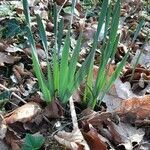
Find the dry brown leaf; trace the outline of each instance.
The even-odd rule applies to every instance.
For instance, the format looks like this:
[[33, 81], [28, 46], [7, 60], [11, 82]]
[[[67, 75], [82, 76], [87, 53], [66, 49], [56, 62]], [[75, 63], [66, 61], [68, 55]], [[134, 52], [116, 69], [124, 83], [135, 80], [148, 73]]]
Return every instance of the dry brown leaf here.
[[89, 131], [88, 132], [84, 131], [82, 133], [90, 148], [90, 149], [97, 150], [107, 150], [107, 146], [106, 143], [105, 143], [101, 140], [97, 131], [96, 132], [96, 128], [95, 130], [89, 123]]
[[[38, 55], [39, 59], [44, 60], [45, 60], [46, 56], [45, 52], [44, 51], [41, 47], [40, 45], [36, 45], [36, 51]], [[31, 49], [29, 48], [25, 48], [24, 50], [27, 55], [31, 56]]]
[[5, 62], [6, 63], [9, 64], [13, 64], [15, 61], [20, 59], [20, 57], [15, 57], [11, 55], [5, 54], [7, 53], [0, 52], [0, 66], [3, 66]]
[[0, 42], [0, 52], [4, 52], [7, 47], [3, 42]]
[[82, 122], [82, 124], [83, 128], [87, 128], [87, 125], [90, 124], [96, 129], [98, 130], [101, 135], [105, 137], [116, 145], [119, 144], [121, 144], [123, 142], [123, 138], [122, 140], [121, 136], [116, 129], [114, 125], [115, 125], [113, 121], [111, 120], [115, 120], [116, 121], [115, 115], [114, 115], [111, 113], [106, 112], [102, 113], [100, 112], [96, 112], [98, 113], [92, 113], [90, 117], [90, 114], [88, 120], [87, 117], [89, 116], [85, 116], [86, 119]]
[[[141, 74], [143, 74], [143, 78], [146, 80], [150, 80], [150, 70], [149, 70], [145, 68], [140, 65], [136, 65], [138, 66], [135, 68], [134, 74], [132, 80], [132, 82], [139, 82], [140, 78], [141, 78]], [[126, 70], [123, 75], [121, 79], [122, 79], [123, 82], [129, 81], [131, 77], [133, 69], [131, 66], [126, 66]]]
[[11, 124], [17, 122], [17, 121], [20, 122], [24, 123], [32, 120], [32, 118], [33, 118], [38, 114], [41, 112], [41, 108], [40, 107], [37, 103], [33, 102], [28, 102], [30, 103], [27, 103], [24, 105], [18, 108], [12, 112], [8, 114], [4, 117], [6, 122], [6, 124]]
[[18, 136], [17, 137], [13, 131], [8, 130], [6, 134], [5, 140], [7, 144], [9, 144], [11, 148], [11, 150], [20, 150], [21, 144], [21, 140]]
[[73, 131], [69, 133], [70, 132], [60, 131], [56, 134], [58, 135], [54, 135], [54, 137], [60, 144], [64, 145], [68, 148], [72, 150], [88, 150], [88, 148], [86, 149], [83, 144], [83, 137], [80, 130], [78, 128], [77, 130], [73, 130]]
[[24, 68], [24, 64], [20, 63], [19, 65], [14, 65], [12, 70], [18, 82], [21, 83], [28, 77], [32, 77], [33, 76], [31, 72], [30, 72]]
[[46, 106], [43, 112], [44, 116], [45, 116], [49, 118], [58, 118], [62, 116], [63, 116], [63, 108], [59, 103], [59, 101], [55, 101], [57, 100], [53, 101], [50, 103], [50, 104]]
[[144, 95], [146, 96], [136, 97], [130, 98], [126, 100], [122, 101], [122, 102], [121, 106], [117, 109], [116, 110], [117, 114], [121, 117], [123, 117], [123, 118], [128, 116], [129, 114], [131, 117], [131, 114], [133, 118], [140, 119], [145, 119], [150, 118], [150, 112], [149, 114], [150, 108], [150, 95]]
[[[85, 116], [83, 121], [82, 128], [86, 131], [88, 125], [91, 124], [96, 130], [97, 128], [98, 133], [103, 136], [100, 138], [104, 137], [109, 140], [109, 142], [105, 140], [104, 141], [111, 146], [111, 142], [114, 146], [118, 146], [117, 147], [122, 145], [123, 146], [127, 149], [125, 150], [129, 150], [133, 149], [134, 145], [133, 144], [134, 142], [139, 143], [142, 141], [144, 135], [144, 131], [141, 129], [137, 129], [128, 124], [121, 123], [117, 122], [117, 115], [112, 113], [102, 113], [98, 112], [96, 113], [92, 113], [90, 117], [90, 114], [88, 119], [88, 116]], [[90, 136], [92, 136], [92, 133], [90, 133]], [[114, 123], [115, 122], [117, 123]]]

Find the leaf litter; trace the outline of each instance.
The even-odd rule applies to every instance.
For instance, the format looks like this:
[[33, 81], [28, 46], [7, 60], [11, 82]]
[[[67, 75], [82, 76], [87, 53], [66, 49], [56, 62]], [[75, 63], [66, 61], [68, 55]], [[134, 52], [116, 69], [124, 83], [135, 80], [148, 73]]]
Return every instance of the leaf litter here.
[[[37, 149], [66, 149], [66, 147], [73, 149], [97, 149], [101, 150], [112, 149], [127, 149], [125, 150], [139, 149], [148, 150], [150, 146], [149, 142], [150, 124], [149, 108], [150, 106], [149, 87], [150, 82], [149, 57], [149, 42], [143, 44], [150, 25], [148, 14], [148, 10], [146, 10], [146, 2], [141, 0], [131, 1], [125, 0], [122, 4], [119, 31], [121, 38], [114, 61], [113, 67], [109, 70], [111, 75], [113, 69], [122, 59], [131, 43], [135, 29], [141, 17], [145, 17], [146, 23], [135, 42], [132, 46], [128, 63], [124, 68], [120, 77], [114, 84], [108, 94], [104, 97], [102, 105], [93, 110], [78, 104], [83, 100], [83, 92], [85, 85], [83, 84], [73, 96], [74, 104], [68, 105], [64, 108], [56, 99], [52, 103], [46, 106], [42, 99], [32, 67], [31, 54], [31, 50], [25, 42], [26, 38], [24, 32], [25, 27], [22, 21], [22, 3], [15, 1], [8, 3], [1, 1], [0, 4], [2, 11], [0, 11], [0, 28], [0, 36], [4, 40], [0, 42], [0, 84], [4, 85], [0, 89], [0, 93], [11, 90], [14, 93], [5, 93], [7, 98], [0, 96], [0, 101], [4, 101], [4, 108], [0, 111], [1, 116], [0, 133], [1, 141], [5, 150], [9, 147], [13, 150], [18, 150], [28, 145], [29, 137], [32, 142], [29, 148], [33, 148], [35, 143], [40, 139], [41, 143]], [[81, 52], [79, 63], [83, 61], [89, 51], [90, 43], [96, 31], [97, 21], [98, 5], [94, 5], [94, 11], [89, 13], [90, 17], [84, 18], [86, 5], [85, 7], [80, 0], [76, 6], [75, 14], [73, 22], [73, 34], [72, 41], [75, 40], [81, 30], [83, 30], [84, 42], [84, 46]], [[48, 42], [53, 48], [54, 37], [53, 33], [54, 25], [49, 17], [48, 11], [52, 6], [51, 2], [47, 1], [29, 1], [31, 11], [32, 15], [37, 13], [41, 15], [47, 28], [48, 39], [52, 39]], [[66, 28], [69, 21], [71, 4], [69, 0], [65, 1], [61, 0], [55, 0], [59, 8], [64, 4], [61, 12]], [[44, 64], [46, 56], [42, 47], [37, 44], [37, 52], [42, 65]], [[97, 50], [95, 58], [94, 79], [96, 79], [98, 67], [96, 65], [100, 54]], [[40, 41], [37, 35], [37, 28], [33, 20], [33, 31], [38, 44]], [[135, 69], [132, 67], [141, 52], [138, 64]], [[99, 39], [100, 43], [103, 38], [103, 33], [101, 33]], [[69, 116], [73, 113], [76, 116]], [[93, 17], [91, 13], [95, 13]], [[15, 87], [15, 91], [11, 89]], [[75, 108], [71, 106], [75, 104]], [[43, 138], [46, 138], [45, 143]], [[59, 142], [57, 143], [54, 138]], [[5, 142], [2, 142], [3, 138]], [[38, 135], [33, 134], [38, 133]]]

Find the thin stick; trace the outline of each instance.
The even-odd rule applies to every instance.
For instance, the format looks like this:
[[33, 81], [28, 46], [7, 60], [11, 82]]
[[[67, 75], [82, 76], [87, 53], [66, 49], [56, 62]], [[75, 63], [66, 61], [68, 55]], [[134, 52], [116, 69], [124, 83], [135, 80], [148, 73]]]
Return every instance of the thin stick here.
[[[17, 95], [16, 93], [12, 92], [11, 94], [17, 98], [21, 101], [26, 104], [27, 102]], [[5, 85], [0, 84], [0, 87], [4, 89], [4, 90], [11, 91], [11, 90], [4, 86]]]
[[71, 96], [69, 101], [70, 105], [70, 108], [72, 120], [73, 125], [73, 129], [76, 130], [78, 129], [78, 125], [77, 118], [74, 105], [73, 100], [73, 98]]
[[73, 131], [75, 132], [76, 136], [78, 136], [80, 139], [80, 144], [83, 145], [84, 145], [84, 149], [86, 150], [90, 150], [90, 149], [82, 134], [78, 126], [77, 116], [76, 115], [74, 104], [72, 96], [71, 96], [69, 100], [71, 114], [73, 126]]

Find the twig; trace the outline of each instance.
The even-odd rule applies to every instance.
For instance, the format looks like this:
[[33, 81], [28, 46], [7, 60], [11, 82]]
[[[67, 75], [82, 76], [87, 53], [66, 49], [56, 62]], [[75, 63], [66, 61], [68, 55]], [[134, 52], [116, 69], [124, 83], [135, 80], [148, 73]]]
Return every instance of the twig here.
[[78, 125], [77, 118], [74, 105], [73, 100], [73, 98], [71, 96], [69, 101], [70, 105], [70, 108], [72, 120], [73, 125], [73, 129], [76, 130], [78, 129]]
[[83, 146], [84, 144], [84, 149], [86, 150], [90, 150], [88, 145], [83, 136], [78, 126], [78, 123], [76, 114], [74, 105], [72, 95], [69, 100], [70, 106], [71, 115], [72, 119], [73, 127], [73, 131], [74, 131], [79, 134], [77, 135], [81, 137], [80, 138], [82, 137], [82, 142], [80, 141], [82, 144]]
[[[17, 95], [16, 93], [12, 92], [11, 94], [17, 98], [21, 101], [26, 104], [27, 102]], [[4, 90], [11, 91], [11, 90], [4, 86], [5, 85], [0, 84], [0, 87], [4, 89]]]

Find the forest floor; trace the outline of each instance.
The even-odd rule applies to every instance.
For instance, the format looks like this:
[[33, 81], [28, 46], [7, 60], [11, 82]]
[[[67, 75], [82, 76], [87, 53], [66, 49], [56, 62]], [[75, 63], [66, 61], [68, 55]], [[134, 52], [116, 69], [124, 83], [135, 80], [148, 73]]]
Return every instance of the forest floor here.
[[[109, 74], [112, 74], [116, 65], [120, 62], [125, 55], [128, 49], [130, 48], [129, 58], [121, 73], [119, 78], [115, 81], [111, 89], [104, 97], [100, 106], [97, 105], [94, 110], [88, 108], [82, 104], [83, 95], [82, 94], [83, 90], [82, 86], [73, 94], [69, 103], [65, 106], [60, 103], [59, 100], [55, 100], [51, 103], [47, 105], [43, 100], [38, 85], [37, 79], [33, 70], [32, 65], [31, 49], [27, 43], [26, 30], [26, 25], [24, 19], [22, 1], [0, 1], [0, 150], [21, 150], [35, 150], [39, 149], [44, 150], [71, 149], [76, 150], [88, 149], [95, 150], [105, 150], [109, 149], [120, 150], [150, 150], [150, 33], [150, 4], [148, 1], [136, 0], [124, 0], [121, 5], [121, 13], [118, 32], [120, 35], [120, 39], [114, 60], [114, 64], [109, 68]], [[78, 1], [75, 11], [72, 27], [71, 48], [74, 49], [76, 38], [82, 29], [85, 41], [80, 54], [79, 64], [83, 62], [89, 51], [93, 37], [96, 31], [98, 15], [102, 5], [91, 0], [87, 6], [83, 1]], [[34, 17], [36, 13], [39, 13], [43, 20], [46, 27], [46, 31], [48, 38], [48, 45], [54, 46], [54, 35], [53, 30], [54, 26], [51, 15], [53, 3], [46, 0], [29, 0], [30, 12], [32, 17], [32, 29], [36, 43], [37, 53], [44, 73], [46, 69], [46, 56], [37, 33], [37, 26]], [[70, 18], [70, 11], [71, 3], [67, 2], [62, 9], [60, 14], [64, 21], [64, 38]], [[135, 42], [130, 45], [135, 31], [142, 17], [144, 20], [144, 25]], [[98, 68], [100, 54], [97, 50], [95, 57], [93, 74], [95, 80], [98, 73]], [[59, 9], [63, 4], [64, 0], [56, 0]], [[136, 62], [139, 56], [138, 62]]]

